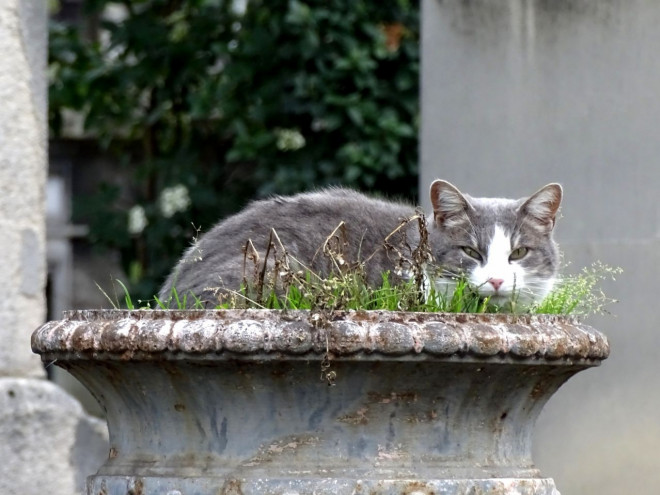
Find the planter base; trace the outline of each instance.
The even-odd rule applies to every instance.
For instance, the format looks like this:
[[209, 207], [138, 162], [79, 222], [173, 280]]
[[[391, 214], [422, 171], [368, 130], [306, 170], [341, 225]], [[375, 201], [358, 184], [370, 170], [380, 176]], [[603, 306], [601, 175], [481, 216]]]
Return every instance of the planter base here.
[[128, 477], [114, 476], [91, 476], [88, 482], [88, 493], [108, 495], [134, 495], [156, 493], [171, 495], [194, 495], [212, 493], [219, 495], [390, 495], [479, 495], [483, 494], [496, 495], [559, 495], [552, 478], [532, 479], [509, 478], [502, 479], [380, 480], [338, 479], [234, 479], [200, 478]]
[[610, 352], [606, 338], [591, 328], [567, 318], [494, 315], [455, 315], [373, 312], [336, 313], [319, 329], [308, 312], [236, 310], [200, 312], [72, 312], [65, 320], [44, 325], [33, 335], [33, 348], [45, 360], [67, 369], [93, 393], [106, 412], [110, 436], [109, 458], [88, 481], [88, 495], [400, 495], [558, 495], [554, 482], [537, 471], [532, 460], [532, 426], [546, 401], [573, 374], [600, 363]]

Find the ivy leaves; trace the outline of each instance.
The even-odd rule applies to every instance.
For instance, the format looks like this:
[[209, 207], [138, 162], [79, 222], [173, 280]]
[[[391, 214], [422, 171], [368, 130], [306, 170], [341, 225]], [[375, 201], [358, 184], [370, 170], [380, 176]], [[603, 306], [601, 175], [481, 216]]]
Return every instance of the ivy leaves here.
[[[412, 197], [416, 189], [418, 116], [419, 28], [419, 3], [400, 0], [384, 4], [375, 0], [251, 0], [245, 5], [237, 1], [203, 0], [95, 0], [85, 2], [99, 29], [94, 36], [53, 23], [50, 30], [50, 126], [53, 137], [65, 135], [72, 110], [83, 117], [84, 133], [106, 148], [134, 176], [122, 194], [78, 199], [81, 204], [95, 204], [113, 218], [128, 219], [130, 211], [144, 211], [147, 228], [130, 234], [104, 233], [105, 222], [92, 222], [92, 235], [100, 244], [121, 249], [124, 265], [137, 275], [132, 282], [145, 289], [142, 295], [150, 297], [193, 234], [192, 222], [206, 230], [221, 217], [239, 209], [250, 196], [292, 192], [332, 183]], [[158, 202], [163, 190], [181, 185], [189, 192], [191, 207], [167, 218], [159, 213]]]

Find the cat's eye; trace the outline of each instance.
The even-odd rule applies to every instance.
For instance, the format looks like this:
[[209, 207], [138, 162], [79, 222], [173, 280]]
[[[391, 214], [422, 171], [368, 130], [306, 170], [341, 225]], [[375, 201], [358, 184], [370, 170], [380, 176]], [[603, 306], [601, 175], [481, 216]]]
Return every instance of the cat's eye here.
[[461, 247], [461, 248], [464, 252], [466, 254], [470, 257], [479, 261], [482, 261], [483, 259], [480, 253], [474, 249], [470, 247], [466, 246]]
[[509, 261], [516, 261], [521, 259], [526, 256], [529, 250], [528, 248], [524, 247], [520, 247], [512, 251], [509, 257]]

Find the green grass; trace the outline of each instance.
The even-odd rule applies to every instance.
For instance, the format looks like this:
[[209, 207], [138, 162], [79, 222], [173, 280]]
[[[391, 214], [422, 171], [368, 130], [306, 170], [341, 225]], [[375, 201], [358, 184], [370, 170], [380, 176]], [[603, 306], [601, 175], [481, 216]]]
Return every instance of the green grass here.
[[[115, 309], [141, 310], [160, 309], [207, 309], [200, 298], [191, 293], [180, 295], [177, 290], [173, 286], [167, 299], [163, 301], [156, 296], [152, 300], [146, 301], [138, 300], [134, 302], [127, 286], [120, 279], [112, 279], [113, 289], [115, 289], [113, 298], [96, 283], [97, 287], [103, 294], [113, 307]], [[120, 297], [117, 293], [115, 284], [119, 285], [122, 293], [123, 305], [120, 301]], [[188, 305], [189, 300], [193, 301], [193, 305]]]
[[[288, 274], [285, 285], [280, 279], [260, 287], [246, 283], [237, 291], [223, 289], [218, 291], [219, 302], [215, 309], [241, 309], [245, 308], [289, 310], [377, 310], [422, 312], [548, 314], [583, 316], [607, 312], [607, 307], [615, 301], [605, 295], [600, 287], [601, 283], [621, 273], [621, 269], [610, 267], [601, 263], [596, 263], [578, 274], [567, 276], [557, 283], [555, 289], [542, 301], [530, 307], [519, 306], [514, 298], [504, 306], [495, 306], [486, 298], [480, 297], [475, 289], [464, 279], [456, 279], [456, 289], [450, 294], [441, 294], [431, 288], [426, 298], [414, 280], [396, 284], [391, 283], [390, 273], [383, 273], [381, 284], [377, 287], [368, 286], [361, 270], [348, 271], [323, 278], [309, 271]], [[116, 309], [123, 306], [128, 309], [205, 309], [203, 302], [193, 294], [179, 294], [174, 287], [167, 300], [162, 300], [155, 296], [152, 301], [138, 301], [134, 303], [125, 284], [116, 279], [122, 293], [123, 304], [119, 303], [119, 298], [116, 293], [114, 300], [104, 293]]]
[[272, 284], [262, 290], [251, 284], [244, 284], [239, 291], [221, 290], [219, 309], [242, 308], [321, 310], [371, 310], [448, 312], [453, 305], [455, 313], [471, 305], [476, 309], [478, 298], [469, 291], [467, 284], [459, 282], [459, 289], [452, 298], [448, 299], [432, 292], [427, 301], [422, 295], [413, 281], [395, 284], [391, 284], [389, 272], [382, 273], [382, 283], [376, 287], [369, 286], [360, 270], [339, 274], [333, 274], [326, 278], [308, 272], [288, 280], [285, 287], [274, 287], [280, 284]]
[[611, 267], [600, 262], [595, 262], [591, 267], [583, 268], [581, 272], [575, 275], [570, 275], [559, 281], [553, 291], [542, 301], [533, 307], [532, 311], [537, 314], [553, 314], [586, 316], [593, 314], [602, 314], [608, 312], [608, 306], [616, 302], [605, 294], [601, 287], [601, 283], [607, 280], [615, 280], [618, 275], [622, 273], [622, 269], [617, 267]]
[[175, 302], [174, 307], [178, 309], [184, 309], [189, 307], [188, 302], [189, 298], [194, 302], [189, 309], [204, 309], [204, 305], [200, 298], [194, 294], [190, 293], [179, 294], [175, 287], [172, 287], [170, 294], [167, 300], [162, 300], [155, 296], [154, 297], [153, 304], [149, 305], [149, 309], [171, 309], [173, 305], [170, 303]]
[[[346, 249], [350, 242], [344, 222], [340, 222], [319, 249], [319, 254], [329, 261], [332, 268], [328, 276], [320, 276], [290, 255], [273, 228], [262, 257], [250, 239], [243, 248], [243, 283], [239, 289], [216, 287], [217, 309], [235, 309], [248, 308], [326, 311], [341, 310], [374, 310], [459, 313], [494, 313], [584, 315], [606, 312], [606, 307], [614, 301], [606, 296], [600, 287], [605, 280], [614, 279], [622, 270], [598, 262], [576, 274], [562, 278], [544, 300], [530, 306], [524, 306], [516, 293], [504, 305], [496, 306], [487, 298], [480, 297], [477, 290], [464, 278], [454, 279], [455, 287], [451, 293], [440, 293], [433, 287], [425, 289], [425, 273], [433, 272], [433, 267], [428, 265], [432, 259], [425, 223], [422, 214], [416, 214], [403, 222], [382, 242], [399, 276], [395, 277], [388, 272], [383, 273], [381, 283], [376, 286], [367, 283], [367, 265], [373, 255], [364, 257], [363, 261], [353, 262], [347, 258]], [[124, 306], [128, 309], [207, 309], [206, 305], [193, 293], [180, 293], [173, 287], [166, 299], [162, 300], [155, 296], [153, 300], [134, 303], [125, 284], [116, 279], [121, 291]], [[411, 221], [418, 226], [420, 242], [413, 250], [405, 238], [394, 241]], [[103, 292], [115, 308], [122, 306], [114, 284], [114, 300]], [[408, 281], [401, 281], [403, 273], [411, 274]]]

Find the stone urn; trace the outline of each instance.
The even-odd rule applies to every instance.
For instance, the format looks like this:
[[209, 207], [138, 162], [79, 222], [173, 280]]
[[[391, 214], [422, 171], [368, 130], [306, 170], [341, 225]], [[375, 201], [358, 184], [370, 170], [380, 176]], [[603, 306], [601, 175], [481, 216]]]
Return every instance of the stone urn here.
[[46, 362], [52, 362], [70, 372], [91, 391], [107, 414], [111, 448], [106, 462], [88, 480], [88, 495], [355, 494], [559, 494], [552, 479], [537, 471], [531, 455], [533, 426], [545, 402], [571, 375], [600, 363], [610, 352], [605, 336], [572, 318], [549, 316], [482, 315], [385, 312], [377, 311], [320, 313], [266, 310], [152, 311], [67, 311], [63, 320], [50, 322], [33, 332], [32, 348]]

